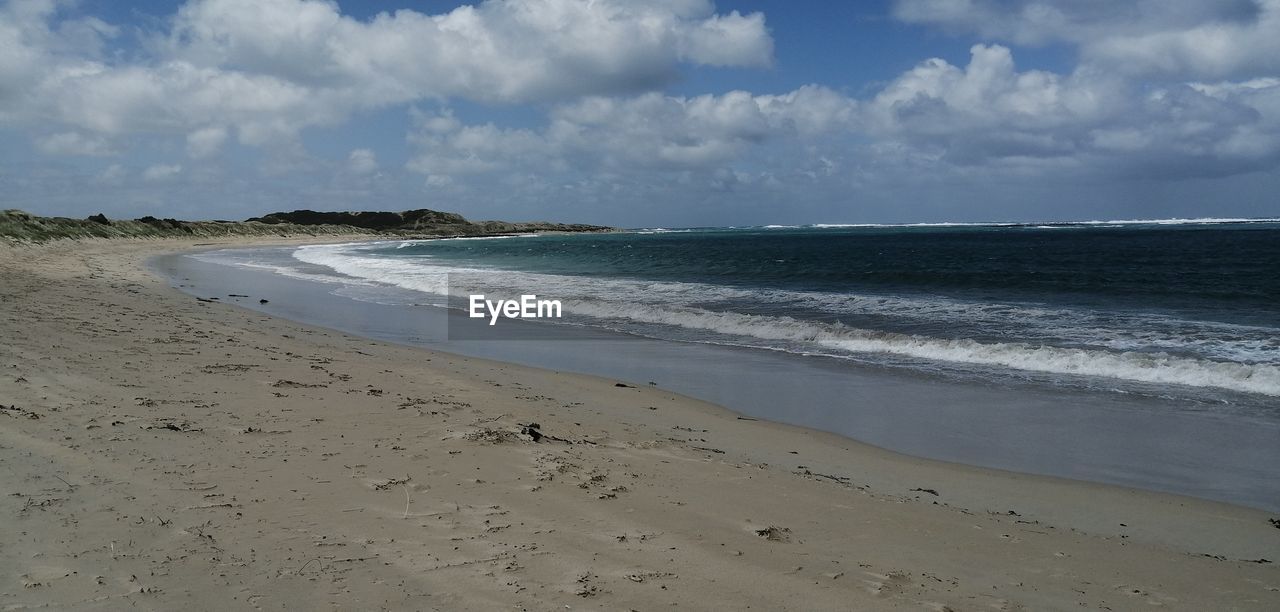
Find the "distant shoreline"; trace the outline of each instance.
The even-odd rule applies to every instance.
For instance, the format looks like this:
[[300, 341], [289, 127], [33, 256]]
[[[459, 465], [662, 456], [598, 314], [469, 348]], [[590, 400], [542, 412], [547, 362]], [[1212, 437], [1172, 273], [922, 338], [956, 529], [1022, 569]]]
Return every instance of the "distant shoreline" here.
[[483, 237], [528, 233], [575, 232], [609, 232], [618, 230], [605, 226], [543, 222], [468, 221], [458, 214], [420, 209], [400, 212], [320, 212], [301, 210], [285, 213], [273, 213], [243, 221], [186, 221], [169, 218], [161, 219], [150, 216], [129, 220], [111, 219], [99, 214], [83, 219], [38, 216], [19, 210], [0, 210], [0, 240], [20, 242], [44, 242], [52, 240], [87, 238], [151, 238], [280, 237], [337, 236], [426, 239], [444, 237]]

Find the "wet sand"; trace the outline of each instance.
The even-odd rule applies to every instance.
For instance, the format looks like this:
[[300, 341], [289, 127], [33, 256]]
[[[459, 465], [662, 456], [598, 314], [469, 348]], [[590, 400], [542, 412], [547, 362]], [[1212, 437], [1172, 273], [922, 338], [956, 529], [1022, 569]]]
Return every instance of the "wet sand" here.
[[142, 265], [152, 255], [195, 246], [177, 241], [83, 241], [28, 247], [0, 246], [0, 476], [5, 494], [0, 500], [0, 607], [76, 609], [652, 609], [1151, 609], [1280, 609], [1280, 568], [1280, 533], [1266, 512], [1183, 497], [915, 459], [816, 431], [753, 420], [664, 390], [400, 346], [286, 321], [217, 301], [201, 301], [170, 288]]

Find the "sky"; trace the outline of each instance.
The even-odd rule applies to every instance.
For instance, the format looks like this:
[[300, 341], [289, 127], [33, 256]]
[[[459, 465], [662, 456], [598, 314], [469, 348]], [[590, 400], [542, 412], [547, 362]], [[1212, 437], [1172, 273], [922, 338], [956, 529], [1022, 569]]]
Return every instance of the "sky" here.
[[209, 0], [121, 2], [102, 0], [0, 0], [0, 205], [45, 215], [241, 219], [280, 210], [448, 210], [476, 219], [547, 220], [643, 227], [958, 221], [1031, 221], [1280, 216], [1280, 0], [901, 0], [832, 2], [819, 0], [489, 0], [468, 4], [438, 0]]

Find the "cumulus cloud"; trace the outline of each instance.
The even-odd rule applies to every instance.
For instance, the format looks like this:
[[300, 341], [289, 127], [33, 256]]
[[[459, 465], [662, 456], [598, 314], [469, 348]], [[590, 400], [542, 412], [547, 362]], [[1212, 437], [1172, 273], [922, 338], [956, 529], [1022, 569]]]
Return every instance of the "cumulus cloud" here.
[[762, 66], [772, 61], [772, 44], [761, 13], [717, 15], [710, 0], [668, 0], [641, 2], [630, 0], [490, 0], [436, 16], [409, 10], [384, 13], [365, 23], [342, 15], [334, 3], [304, 0], [192, 0], [180, 10], [168, 41], [169, 55], [202, 66], [246, 66], [287, 81], [318, 86], [358, 83], [373, 97], [457, 96], [504, 102], [562, 98], [569, 95], [645, 89], [674, 77], [678, 62], [725, 66]]
[[677, 78], [679, 65], [764, 66], [772, 61], [772, 42], [761, 14], [717, 13], [709, 0], [665, 0], [649, 2], [622, 0], [490, 0], [434, 16], [406, 9], [360, 21], [341, 13], [337, 3], [317, 0], [191, 0], [180, 7], [167, 30], [147, 33], [150, 56], [122, 61], [98, 52], [119, 31], [99, 20], [63, 20], [52, 0], [9, 0], [0, 25], [0, 120], [40, 119], [99, 133], [198, 133], [191, 149], [196, 156], [213, 148], [208, 125], [234, 126], [241, 141], [254, 146], [294, 135], [305, 126], [338, 124], [353, 112], [424, 99], [461, 98], [499, 103], [564, 100], [578, 96], [651, 90]]
[[497, 173], [527, 173], [566, 180], [587, 173], [614, 176], [642, 173], [730, 172], [716, 179], [717, 185], [745, 184], [734, 172], [767, 170], [769, 177], [802, 176], [816, 180], [841, 174], [848, 180], [880, 174], [985, 170], [1027, 176], [1050, 173], [1120, 177], [1177, 178], [1223, 176], [1273, 166], [1280, 154], [1280, 79], [1179, 83], [1148, 88], [1111, 74], [1082, 70], [1068, 74], [1017, 69], [1011, 49], [997, 45], [974, 45], [968, 64], [959, 67], [941, 59], [929, 59], [894, 79], [869, 98], [857, 99], [821, 86], [807, 86], [781, 95], [757, 95], [742, 91], [687, 97], [651, 93], [628, 97], [590, 97], [551, 108], [545, 125], [537, 128], [505, 128], [492, 124], [465, 125], [448, 112], [418, 114], [411, 141], [419, 150], [407, 166], [439, 183], [445, 178]]
[[929, 59], [891, 82], [865, 105], [863, 118], [867, 130], [887, 140], [896, 140], [931, 149], [959, 163], [977, 163], [994, 158], [1061, 156], [1075, 152], [1081, 126], [1099, 124], [1125, 103], [1114, 81], [1107, 79], [1071, 78], [1044, 71], [1017, 71], [1010, 50], [1004, 47], [977, 45], [972, 48], [969, 65], [960, 68], [940, 59]]
[[964, 165], [1057, 161], [1076, 167], [1091, 167], [1108, 173], [1163, 174], [1173, 177], [1225, 175], [1274, 163], [1280, 144], [1279, 80], [1257, 79], [1248, 83], [1182, 84], [1145, 88], [1108, 74], [1085, 70], [1066, 75], [1034, 70], [1017, 71], [1010, 49], [996, 45], [975, 45], [968, 65], [963, 68], [932, 58], [894, 80], [864, 106], [864, 128], [886, 141], [895, 141], [948, 162]]
[[219, 126], [200, 128], [188, 134], [186, 138], [188, 156], [197, 159], [204, 158], [214, 155], [219, 151], [226, 140], [228, 135], [226, 128]]
[[447, 112], [417, 116], [418, 130], [411, 139], [422, 151], [408, 163], [411, 169], [433, 176], [483, 173], [533, 165], [556, 171], [572, 166], [579, 170], [591, 168], [616, 172], [709, 169], [738, 160], [757, 145], [768, 143], [775, 145], [852, 129], [858, 103], [843, 95], [820, 86], [807, 86], [782, 95], [755, 95], [742, 91], [691, 97], [670, 96], [654, 93], [627, 98], [593, 97], [552, 108], [547, 125], [539, 130], [501, 128], [491, 124], [465, 126]]
[[348, 169], [352, 172], [356, 174], [364, 175], [373, 173], [377, 171], [378, 165], [375, 154], [372, 150], [363, 148], [351, 151], [348, 157]]
[[896, 0], [893, 14], [904, 21], [942, 27], [957, 32], [973, 32], [987, 39], [1026, 44], [1068, 43], [1078, 45], [1085, 61], [1126, 73], [1223, 78], [1237, 78], [1251, 73], [1280, 71], [1280, 0], [1137, 0], [1121, 2], [1102, 0]]
[[607, 163], [626, 166], [649, 165], [679, 168], [712, 166], [733, 160], [747, 148], [760, 143], [801, 136], [813, 136], [830, 131], [841, 131], [849, 129], [857, 106], [853, 100], [824, 87], [807, 86], [783, 95], [755, 95], [742, 91], [732, 91], [722, 95], [677, 97], [649, 94], [627, 99], [593, 98], [552, 110], [548, 134], [564, 145], [599, 156]]
[[50, 155], [92, 156], [110, 156], [117, 153], [104, 138], [89, 136], [76, 132], [63, 132], [36, 139], [36, 146], [43, 153]]

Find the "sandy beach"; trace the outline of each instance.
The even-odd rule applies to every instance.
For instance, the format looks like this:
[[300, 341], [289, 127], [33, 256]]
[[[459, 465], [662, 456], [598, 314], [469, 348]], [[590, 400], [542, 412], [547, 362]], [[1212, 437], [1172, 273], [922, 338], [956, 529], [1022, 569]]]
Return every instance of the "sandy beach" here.
[[495, 609], [1028, 610], [1093, 609], [1280, 610], [1280, 518], [1259, 510], [1171, 495], [955, 465], [907, 457], [821, 432], [742, 418], [722, 408], [643, 384], [540, 370], [383, 343], [269, 317], [234, 305], [260, 296], [192, 298], [145, 270], [148, 257], [200, 246], [191, 241], [100, 240], [0, 247], [0, 516], [0, 609], [334, 609], [491, 610]]

